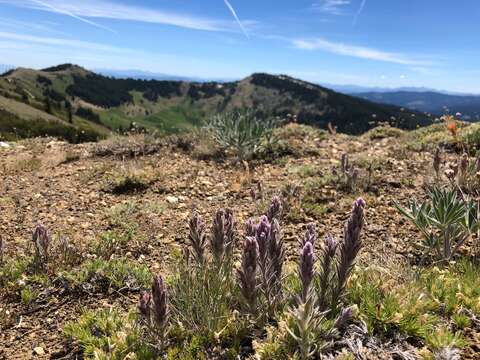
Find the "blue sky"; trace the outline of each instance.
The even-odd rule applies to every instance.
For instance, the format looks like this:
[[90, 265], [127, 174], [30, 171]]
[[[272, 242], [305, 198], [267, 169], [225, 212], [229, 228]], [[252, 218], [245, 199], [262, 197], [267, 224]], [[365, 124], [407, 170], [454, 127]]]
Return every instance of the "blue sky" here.
[[135, 69], [169, 74], [210, 78], [240, 78], [255, 72], [284, 73], [314, 82], [388, 87], [411, 86], [423, 86], [454, 91], [480, 93], [480, 1], [468, 0], [447, 1], [435, 0], [142, 0], [0, 0], [0, 63], [38, 68], [66, 62], [76, 63], [88, 68]]

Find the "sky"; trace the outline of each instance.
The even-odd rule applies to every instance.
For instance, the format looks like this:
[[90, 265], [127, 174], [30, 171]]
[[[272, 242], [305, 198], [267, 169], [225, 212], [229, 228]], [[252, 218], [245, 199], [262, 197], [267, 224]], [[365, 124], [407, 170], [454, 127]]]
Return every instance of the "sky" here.
[[139, 70], [174, 75], [215, 79], [239, 79], [255, 72], [281, 73], [318, 83], [389, 87], [418, 86], [461, 92], [480, 93], [480, 1], [472, 0], [166, 0], [0, 0], [0, 63], [26, 67], [39, 68], [65, 63], [75, 63], [90, 69]]

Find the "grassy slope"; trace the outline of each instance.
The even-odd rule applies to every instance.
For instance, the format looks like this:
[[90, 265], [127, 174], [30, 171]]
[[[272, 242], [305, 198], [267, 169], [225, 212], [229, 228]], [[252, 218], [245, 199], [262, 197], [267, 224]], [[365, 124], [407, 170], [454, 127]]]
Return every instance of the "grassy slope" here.
[[[159, 95], [156, 101], [146, 95], [141, 89], [145, 89], [145, 82], [133, 81], [128, 84], [135, 87], [126, 93], [132, 100], [121, 102], [119, 106], [105, 107], [91, 99], [70, 96], [69, 86], [75, 87], [76, 79], [86, 79], [94, 74], [76, 66], [68, 66], [57, 69], [48, 69], [41, 71], [26, 69], [18, 69], [5, 77], [0, 77], [0, 95], [3, 93], [16, 100], [21, 100], [27, 96], [31, 105], [42, 110], [45, 106], [45, 92], [53, 90], [70, 101], [76, 109], [80, 107], [87, 107], [99, 114], [101, 124], [94, 124], [87, 120], [83, 121], [92, 123], [92, 128], [105, 133], [107, 129], [115, 130], [128, 128], [133, 122], [150, 129], [164, 133], [173, 133], [185, 131], [204, 122], [208, 117], [218, 112], [243, 107], [260, 107], [274, 115], [298, 114], [299, 121], [323, 128], [330, 122], [341, 131], [352, 133], [361, 133], [371, 128], [375, 123], [395, 120], [396, 124], [404, 128], [414, 128], [416, 123], [423, 125], [429, 122], [418, 113], [418, 120], [412, 120], [411, 113], [402, 113], [398, 108], [380, 105], [334, 92], [319, 86], [284, 76], [273, 76], [266, 74], [255, 74], [239, 82], [227, 84], [199, 84], [182, 82], [178, 83], [179, 92]], [[124, 92], [123, 84], [111, 79], [97, 77], [95, 83], [82, 81], [89, 90], [82, 86], [82, 93], [94, 92], [108, 98], [119, 89]], [[64, 119], [68, 119], [67, 111], [61, 105], [54, 108], [54, 113]], [[147, 83], [148, 86], [166, 89], [173, 84], [166, 82]], [[49, 80], [39, 81], [39, 76]]]

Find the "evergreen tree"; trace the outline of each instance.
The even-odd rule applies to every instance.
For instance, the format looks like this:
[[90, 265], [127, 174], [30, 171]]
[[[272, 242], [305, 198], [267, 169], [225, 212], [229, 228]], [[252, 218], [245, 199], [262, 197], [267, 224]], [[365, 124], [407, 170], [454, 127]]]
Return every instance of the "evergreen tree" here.
[[51, 102], [49, 97], [46, 97], [45, 100], [45, 111], [50, 114], [52, 114], [52, 109]]

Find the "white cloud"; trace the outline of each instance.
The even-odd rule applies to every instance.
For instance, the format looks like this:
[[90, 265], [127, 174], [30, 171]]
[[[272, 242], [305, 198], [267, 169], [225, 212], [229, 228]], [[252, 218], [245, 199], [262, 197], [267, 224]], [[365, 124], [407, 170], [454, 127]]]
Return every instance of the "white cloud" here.
[[117, 52], [133, 51], [133, 50], [124, 48], [120, 48], [93, 42], [89, 42], [85, 41], [68, 39], [64, 38], [42, 37], [35, 36], [31, 35], [25, 35], [16, 33], [4, 32], [0, 32], [0, 39], [11, 41], [24, 43], [31, 44], [39, 44], [60, 47], [65, 48], [72, 48], [76, 49], [79, 48], [97, 51], [113, 52]]
[[101, 29], [116, 33], [113, 29], [86, 19], [82, 18], [83, 17], [78, 16], [71, 12], [55, 6], [40, 0], [30, 0], [35, 4], [39, 5], [47, 10], [52, 11], [56, 13], [63, 14], [85, 23]]
[[320, 38], [314, 39], [298, 39], [292, 40], [293, 45], [298, 49], [309, 50], [321, 50], [340, 55], [385, 62], [415, 66], [427, 66], [431, 63], [424, 61], [415, 59], [406, 55], [382, 51], [377, 49], [340, 43], [333, 42]]
[[[44, 4], [48, 4], [48, 7], [42, 5], [36, 0], [0, 0], [0, 3], [8, 4], [14, 6], [57, 13], [84, 18], [98, 18], [131, 21], [168, 25], [197, 30], [214, 31], [238, 31], [236, 22], [199, 17], [192, 15], [184, 14], [137, 6], [131, 6], [117, 3], [107, 0], [83, 0], [79, 1], [65, 0], [40, 0]], [[242, 25], [246, 27], [255, 25], [255, 21], [243, 21]]]
[[359, 17], [361, 14], [366, 4], [366, 1], [368, 0], [361, 0], [361, 3], [359, 8], [354, 17], [353, 24], [355, 26]]
[[341, 15], [344, 13], [343, 8], [351, 3], [351, 0], [320, 0], [313, 4], [313, 9], [317, 11], [334, 15]]
[[235, 10], [231, 4], [228, 0], [224, 0], [224, 2], [227, 7], [230, 11], [238, 24], [240, 28], [246, 37], [249, 38], [249, 36], [247, 32], [239, 18]]

